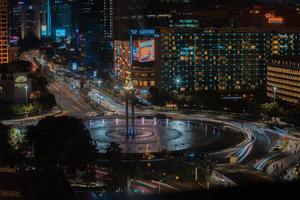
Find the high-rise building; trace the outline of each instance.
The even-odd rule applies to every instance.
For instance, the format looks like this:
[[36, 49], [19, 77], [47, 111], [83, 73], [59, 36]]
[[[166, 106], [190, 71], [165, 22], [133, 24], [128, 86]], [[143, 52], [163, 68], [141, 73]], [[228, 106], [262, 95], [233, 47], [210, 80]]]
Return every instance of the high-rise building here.
[[41, 7], [42, 7], [41, 3], [33, 0], [29, 1], [28, 1], [22, 5], [21, 24], [21, 35], [22, 39], [29, 38], [41, 38]]
[[268, 97], [272, 98], [281, 100], [293, 104], [300, 104], [300, 56], [274, 56], [268, 64], [267, 71], [267, 93]]
[[[118, 78], [124, 83], [129, 80], [133, 82], [136, 88], [140, 88], [144, 90], [152, 86], [157, 86], [162, 89], [170, 92], [175, 90], [182, 94], [191, 95], [196, 93], [212, 96], [238, 98], [252, 98], [256, 93], [261, 94], [266, 86], [267, 68], [267, 61], [273, 56], [300, 56], [300, 30], [296, 28], [252, 28], [161, 28], [156, 31], [153, 29], [142, 29], [134, 31], [142, 33], [137, 37], [132, 37], [132, 34], [127, 40], [115, 41], [115, 61], [114, 65], [117, 79]], [[128, 43], [130, 48], [128, 54]], [[160, 35], [154, 37], [150, 35]]]
[[161, 38], [161, 50], [162, 58], [160, 82], [162, 88], [168, 91], [177, 90], [185, 94], [204, 93], [222, 96], [241, 97], [246, 97], [250, 98], [255, 92], [265, 88], [267, 73], [267, 61], [274, 55], [300, 55], [300, 50], [299, 46], [300, 38], [300, 31], [296, 29], [244, 28], [206, 28], [202, 29], [162, 29], [160, 34]]
[[41, 36], [44, 37], [51, 37], [52, 31], [52, 10], [53, 10], [52, 6], [56, 4], [57, 1], [55, 0], [35, 0], [35, 1], [40, 7], [40, 18], [41, 32]]
[[53, 35], [56, 36], [58, 35], [55, 33], [59, 33], [60, 30], [63, 33], [64, 37], [69, 36], [71, 33], [71, 6], [67, 4], [58, 4], [54, 6], [53, 5], [52, 19], [52, 23]]
[[128, 41], [115, 40], [114, 43], [114, 71], [116, 79], [117, 80], [118, 80], [122, 83], [127, 83], [132, 81], [131, 73], [130, 54], [131, 53], [130, 48], [130, 42]]
[[104, 31], [104, 38], [107, 40], [112, 40], [114, 36], [114, 27], [116, 7], [116, 0], [104, 0], [104, 10], [103, 15]]
[[21, 7], [22, 3], [18, 0], [12, 0], [8, 1], [8, 6], [9, 18], [8, 22], [9, 26], [9, 37], [20, 37], [21, 35]]
[[0, 64], [8, 63], [9, 60], [8, 55], [8, 12], [7, 7], [8, 9], [7, 0], [0, 0], [0, 19], [1, 17], [0, 24]]

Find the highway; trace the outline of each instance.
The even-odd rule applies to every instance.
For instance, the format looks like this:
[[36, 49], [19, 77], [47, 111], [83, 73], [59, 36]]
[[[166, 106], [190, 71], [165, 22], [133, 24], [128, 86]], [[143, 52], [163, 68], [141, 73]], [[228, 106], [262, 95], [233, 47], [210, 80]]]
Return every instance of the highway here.
[[94, 111], [92, 107], [86, 102], [84, 101], [78, 92], [79, 91], [72, 90], [67, 84], [57, 81], [55, 81], [50, 84], [48, 88], [50, 92], [54, 95], [55, 95], [57, 103], [64, 112], [65, 115], [73, 116], [75, 117], [82, 118], [86, 117], [87, 113], [93, 112]]

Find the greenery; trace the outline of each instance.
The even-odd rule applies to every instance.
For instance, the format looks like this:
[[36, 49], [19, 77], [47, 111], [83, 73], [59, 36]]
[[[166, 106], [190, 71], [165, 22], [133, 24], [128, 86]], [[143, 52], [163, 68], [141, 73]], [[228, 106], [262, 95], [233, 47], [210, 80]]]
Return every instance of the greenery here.
[[105, 156], [107, 160], [108, 158], [109, 164], [110, 169], [111, 167], [111, 177], [110, 182], [107, 183], [110, 189], [113, 191], [119, 187], [123, 187], [126, 183], [126, 179], [127, 177], [125, 172], [128, 171], [121, 167], [123, 165], [121, 164], [122, 158], [122, 151], [123, 151], [119, 144], [113, 142], [107, 147], [105, 151]]
[[24, 142], [24, 135], [16, 129], [4, 125], [0, 123], [0, 167], [16, 167], [18, 166], [19, 168], [26, 163], [27, 163], [26, 158], [26, 152], [23, 144]]
[[[43, 74], [38, 70], [37, 71], [29, 73], [29, 77], [31, 81], [31, 90], [32, 88], [31, 94], [33, 95], [29, 95], [28, 105], [22, 104], [0, 104], [0, 118], [5, 120], [17, 118], [24, 118], [27, 114], [30, 116], [38, 114], [42, 112], [46, 112], [51, 110], [56, 104], [55, 96], [50, 93], [47, 88], [48, 84], [47, 80]], [[10, 64], [10, 68], [8, 68], [14, 72], [19, 70], [24, 71], [30, 71], [31, 63], [24, 61], [19, 61]], [[17, 68], [21, 67], [22, 69]]]
[[261, 107], [262, 113], [263, 113], [275, 118], [275, 122], [277, 122], [277, 118], [283, 115], [284, 109], [280, 107], [278, 103], [274, 102], [270, 103], [262, 104]]
[[47, 117], [39, 122], [37, 126], [30, 127], [28, 131], [27, 138], [29, 145], [33, 147], [35, 161], [35, 165], [40, 168], [61, 168], [67, 170], [69, 174], [75, 174], [76, 170], [87, 170], [87, 167], [95, 164], [98, 155], [95, 142], [91, 139], [89, 131], [85, 127], [81, 120], [69, 117], [61, 117], [57, 118], [53, 117]]
[[149, 99], [152, 104], [158, 106], [164, 106], [167, 102], [171, 100], [170, 94], [168, 94], [168, 93], [164, 91], [160, 91], [157, 87], [150, 87], [149, 91], [150, 95]]
[[296, 105], [294, 106], [289, 109], [288, 109], [284, 112], [283, 119], [283, 120], [287, 122], [295, 125], [296, 126], [300, 126], [300, 105]]
[[1, 123], [0, 124], [0, 166], [7, 166], [12, 164], [12, 160], [13, 150], [10, 144], [9, 143], [9, 127], [5, 126]]

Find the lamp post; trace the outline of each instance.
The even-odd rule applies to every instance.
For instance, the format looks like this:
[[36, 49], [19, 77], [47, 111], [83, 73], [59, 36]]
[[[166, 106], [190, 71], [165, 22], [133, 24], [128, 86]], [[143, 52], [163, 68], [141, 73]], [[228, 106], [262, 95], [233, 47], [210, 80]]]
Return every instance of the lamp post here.
[[25, 101], [26, 105], [25, 103], [26, 107], [28, 103], [28, 85], [26, 85], [24, 86], [25, 90], [25, 97], [26, 97]]
[[179, 87], [181, 83], [181, 79], [180, 78], [176, 78], [175, 82], [176, 84], [177, 93], [179, 93]]
[[278, 88], [277, 87], [273, 87], [273, 93], [274, 103], [276, 103], [276, 93]]
[[26, 100], [25, 98], [26, 113], [26, 119], [28, 119], [28, 113], [27, 109], [28, 103], [28, 85], [26, 85], [24, 86], [25, 90], [25, 96]]
[[99, 79], [97, 82], [98, 84], [99, 89], [100, 88], [102, 83], [101, 79], [100, 81]]

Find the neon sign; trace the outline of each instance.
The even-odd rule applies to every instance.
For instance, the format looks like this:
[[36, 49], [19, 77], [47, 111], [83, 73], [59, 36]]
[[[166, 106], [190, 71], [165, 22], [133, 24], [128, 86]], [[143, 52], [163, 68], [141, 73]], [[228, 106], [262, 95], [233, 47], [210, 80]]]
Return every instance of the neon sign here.
[[273, 24], [283, 24], [284, 22], [284, 21], [283, 17], [278, 17], [273, 14], [269, 13], [268, 13], [264, 16], [268, 19], [268, 23]]
[[155, 34], [155, 30], [153, 29], [142, 29], [138, 30], [131, 30], [131, 34], [134, 35], [154, 35]]

